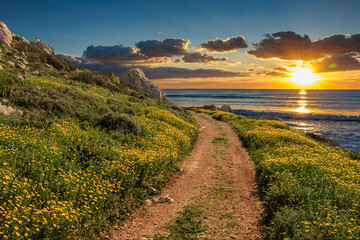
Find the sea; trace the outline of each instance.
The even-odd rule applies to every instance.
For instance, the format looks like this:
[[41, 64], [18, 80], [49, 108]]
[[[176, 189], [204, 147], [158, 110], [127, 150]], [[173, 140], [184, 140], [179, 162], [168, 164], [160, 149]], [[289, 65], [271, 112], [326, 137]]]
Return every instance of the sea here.
[[219, 107], [225, 104], [229, 104], [233, 110], [233, 113], [248, 116], [254, 116], [265, 115], [276, 116], [290, 126], [296, 128], [332, 139], [336, 141], [342, 146], [354, 152], [360, 152], [360, 90], [290, 90], [228, 89], [166, 89], [166, 98], [170, 101], [182, 107], [199, 107], [205, 105], [213, 104]]

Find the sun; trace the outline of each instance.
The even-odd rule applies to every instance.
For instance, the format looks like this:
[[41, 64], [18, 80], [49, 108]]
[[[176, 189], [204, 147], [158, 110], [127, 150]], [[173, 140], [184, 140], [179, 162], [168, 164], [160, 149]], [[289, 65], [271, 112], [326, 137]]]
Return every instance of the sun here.
[[299, 85], [308, 86], [314, 83], [319, 80], [320, 80], [320, 76], [314, 73], [313, 73], [312, 69], [305, 67], [296, 67], [298, 68], [293, 68], [291, 69], [292, 73], [290, 73], [291, 77], [289, 77], [289, 80]]

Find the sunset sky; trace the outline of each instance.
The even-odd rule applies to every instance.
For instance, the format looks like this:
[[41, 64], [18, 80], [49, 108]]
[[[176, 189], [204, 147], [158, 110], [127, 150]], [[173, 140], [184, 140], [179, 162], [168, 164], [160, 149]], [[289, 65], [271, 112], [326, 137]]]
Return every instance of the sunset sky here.
[[338, 89], [360, 89], [360, 0], [292, 1], [270, 1], [266, 0], [250, 1], [198, 1], [194, 0], [168, 1], [82, 1], [55, 0], [53, 1], [1, 1], [0, 20], [5, 22], [11, 31], [30, 40], [37, 37], [54, 48], [57, 54], [61, 54], [71, 60], [78, 66], [95, 70], [110, 71], [120, 74], [130, 67], [140, 67], [150, 79], [163, 88], [207, 88], [272, 89], [295, 88]]

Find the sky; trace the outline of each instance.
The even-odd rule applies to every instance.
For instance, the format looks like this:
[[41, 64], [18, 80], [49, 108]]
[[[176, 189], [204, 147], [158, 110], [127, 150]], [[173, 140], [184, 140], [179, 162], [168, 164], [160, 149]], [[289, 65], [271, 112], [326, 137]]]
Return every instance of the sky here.
[[203, 88], [276, 89], [290, 88], [337, 89], [360, 89], [360, 0], [354, 0], [272, 1], [268, 0], [246, 1], [216, 1], [206, 0], [156, 1], [107, 1], [78, 0], [26, 1], [1, 0], [0, 20], [5, 22], [11, 31], [30, 40], [37, 37], [54, 48], [56, 53], [70, 60], [77, 66], [102, 71], [111, 71], [120, 75], [129, 68], [140, 67], [146, 75], [162, 88]]

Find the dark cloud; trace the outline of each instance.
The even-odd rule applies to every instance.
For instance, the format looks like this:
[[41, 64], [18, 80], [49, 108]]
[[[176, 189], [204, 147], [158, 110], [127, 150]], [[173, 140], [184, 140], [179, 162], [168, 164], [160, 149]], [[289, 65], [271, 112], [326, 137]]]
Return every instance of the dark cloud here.
[[218, 38], [215, 40], [211, 40], [205, 43], [200, 44], [198, 48], [199, 49], [203, 49], [209, 52], [226, 52], [235, 51], [240, 48], [247, 48], [248, 46], [246, 42], [244, 37], [239, 35], [240, 36], [232, 37], [228, 38], [224, 40]]
[[322, 52], [329, 55], [338, 55], [353, 52], [360, 52], [360, 34], [348, 35], [344, 35], [336, 34], [338, 35], [334, 35], [326, 37], [321, 40], [320, 40], [313, 42], [313, 46], [317, 51]]
[[176, 56], [183, 55], [187, 53], [187, 49], [190, 42], [189, 40], [181, 39], [167, 39], [165, 40], [153, 40], [141, 41], [137, 43], [136, 42], [136, 47], [139, 48], [141, 53], [148, 57], [171, 57]]
[[87, 59], [61, 54], [58, 55], [67, 59], [73, 63], [76, 67], [90, 69], [90, 70], [106, 72], [114, 72], [117, 76], [121, 76], [125, 71], [131, 68], [141, 68], [147, 76], [151, 79], [160, 79], [183, 78], [199, 78], [222, 77], [242, 77], [249, 76], [249, 73], [244, 72], [230, 71], [218, 69], [192, 69], [173, 67], [153, 67], [153, 68], [142, 66], [137, 65], [127, 66], [120, 66], [108, 65], [101, 63], [88, 61]]
[[276, 71], [263, 71], [261, 72], [256, 73], [259, 75], [261, 74], [269, 76], [278, 77], [286, 78], [291, 76], [288, 73]]
[[143, 55], [145, 54], [140, 53], [139, 49], [132, 47], [125, 47], [121, 45], [116, 45], [114, 46], [89, 46], [84, 52], [83, 56], [88, 59], [96, 60], [96, 61], [108, 64], [115, 65], [122, 65], [138, 63], [146, 64], [161, 63], [167, 62], [170, 60], [167, 58], [162, 58], [150, 57]]
[[216, 62], [214, 63], [221, 61], [227, 61], [227, 58], [223, 57], [219, 57], [219, 58], [203, 53], [199, 52], [195, 52], [191, 53], [186, 53], [182, 59], [185, 63], [199, 63], [210, 64]]
[[317, 54], [313, 52], [312, 47], [312, 43], [310, 39], [307, 35], [302, 36], [293, 32], [289, 31], [287, 32], [278, 32], [271, 35], [269, 34], [266, 35], [266, 39], [264, 39], [257, 44], [254, 44], [255, 49], [247, 51], [248, 54], [254, 56], [258, 58], [269, 59], [276, 58], [290, 60], [310, 60], [318, 58]]
[[317, 41], [311, 41], [308, 35], [302, 36], [293, 32], [289, 31], [287, 32], [278, 32], [271, 35], [267, 34], [265, 39], [254, 45], [255, 49], [247, 51], [248, 54], [260, 58], [267, 59], [276, 58], [286, 60], [302, 60], [306, 61], [313, 60], [332, 55], [337, 55], [352, 52], [360, 53], [360, 34], [350, 35], [352, 36], [336, 34], [336, 35], [329, 36]]
[[276, 71], [288, 73], [290, 73], [290, 72], [287, 68], [283, 67], [277, 67], [273, 69]]
[[313, 68], [315, 73], [326, 72], [346, 71], [355, 70], [360, 70], [360, 62], [354, 57], [359, 57], [359, 55], [353, 52], [349, 53], [333, 56], [328, 57], [324, 59], [317, 63], [313, 64]]
[[256, 70], [254, 69], [250, 68], [246, 70], [249, 72], [254, 72]]

